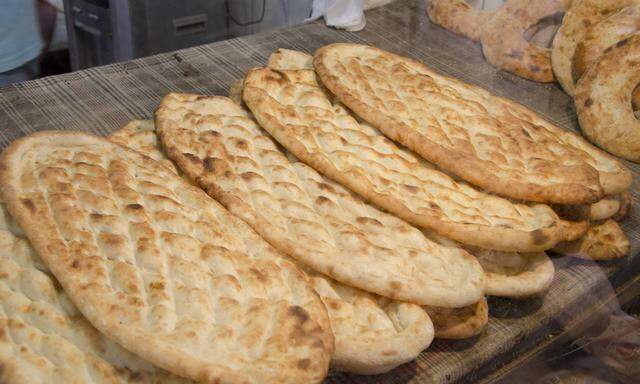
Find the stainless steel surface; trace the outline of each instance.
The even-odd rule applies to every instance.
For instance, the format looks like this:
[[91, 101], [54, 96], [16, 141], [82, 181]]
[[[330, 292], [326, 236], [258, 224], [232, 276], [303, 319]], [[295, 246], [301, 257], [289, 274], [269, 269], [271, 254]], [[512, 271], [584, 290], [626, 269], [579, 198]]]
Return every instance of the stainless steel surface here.
[[227, 38], [227, 23], [226, 0], [64, 0], [72, 68], [76, 70], [106, 64], [217, 41]]
[[266, 31], [274, 28], [291, 26], [300, 24], [310, 16], [313, 0], [232, 0], [228, 1], [229, 7], [229, 33], [230, 37], [236, 37]]

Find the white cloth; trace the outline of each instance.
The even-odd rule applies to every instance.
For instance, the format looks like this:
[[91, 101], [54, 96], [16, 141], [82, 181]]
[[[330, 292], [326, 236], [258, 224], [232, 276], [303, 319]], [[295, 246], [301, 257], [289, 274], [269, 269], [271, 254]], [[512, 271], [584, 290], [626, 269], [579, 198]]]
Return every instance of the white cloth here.
[[324, 16], [325, 22], [327, 26], [343, 29], [350, 31], [358, 31], [363, 29], [366, 23], [364, 12], [363, 0], [314, 0], [313, 3], [311, 17], [306, 21], [312, 21]]

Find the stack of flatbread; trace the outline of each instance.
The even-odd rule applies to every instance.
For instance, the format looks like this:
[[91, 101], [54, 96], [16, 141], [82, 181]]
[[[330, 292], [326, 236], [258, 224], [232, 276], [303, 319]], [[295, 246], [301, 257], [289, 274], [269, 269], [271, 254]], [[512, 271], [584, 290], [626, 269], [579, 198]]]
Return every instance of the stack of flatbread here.
[[[321, 48], [314, 56], [287, 50], [275, 51], [264, 68], [255, 68], [231, 88], [229, 97], [171, 93], [162, 100], [153, 121], [132, 121], [106, 139], [75, 132], [43, 132], [15, 141], [0, 158], [1, 203], [0, 208], [0, 353], [1, 379], [7, 383], [136, 382], [293, 383], [321, 382], [329, 369], [365, 374], [379, 374], [416, 358], [435, 338], [456, 339], [477, 336], [488, 322], [487, 295], [526, 298], [543, 294], [554, 280], [554, 265], [545, 252], [552, 248], [579, 255], [605, 254], [613, 247], [621, 247], [610, 234], [620, 230], [612, 219], [626, 205], [616, 196], [628, 188], [630, 173], [612, 158], [511, 101], [435, 73], [420, 63], [367, 46], [337, 44]], [[591, 215], [604, 222], [603, 226], [590, 226]]]

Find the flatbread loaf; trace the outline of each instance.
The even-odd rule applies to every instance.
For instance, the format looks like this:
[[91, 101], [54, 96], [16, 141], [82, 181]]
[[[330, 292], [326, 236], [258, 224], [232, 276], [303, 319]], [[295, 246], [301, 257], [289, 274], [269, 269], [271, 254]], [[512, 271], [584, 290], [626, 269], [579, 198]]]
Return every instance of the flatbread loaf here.
[[564, 242], [560, 243], [552, 250], [557, 253], [585, 259], [598, 260], [610, 260], [620, 258], [625, 256], [629, 253], [630, 247], [629, 239], [616, 221], [612, 219], [608, 219], [603, 222], [597, 223], [591, 226], [586, 234], [577, 240], [570, 242]]
[[482, 31], [485, 25], [497, 11], [489, 11], [475, 8], [464, 0], [426, 0], [426, 5], [427, 13], [431, 21], [455, 33], [475, 41], [480, 41]]
[[552, 207], [558, 214], [561, 218], [568, 220], [581, 221], [581, 220], [596, 221], [606, 220], [615, 216], [620, 212], [623, 207], [623, 202], [628, 192], [620, 194], [611, 196], [607, 196], [595, 203], [583, 205], [572, 205], [566, 206], [560, 205]]
[[486, 275], [487, 286], [486, 295], [515, 298], [526, 298], [543, 294], [547, 291], [553, 280], [555, 269], [553, 263], [545, 252], [529, 253], [510, 253], [478, 249], [474, 251], [470, 250], [478, 259]]
[[341, 284], [320, 274], [310, 272], [309, 277], [312, 284], [321, 297], [327, 308], [335, 338], [335, 353], [332, 359], [332, 366], [334, 370], [363, 374], [378, 374], [386, 372], [402, 364], [412, 361], [431, 344], [434, 336], [434, 326], [430, 318], [423, 308], [414, 304], [395, 301]]
[[177, 377], [157, 368], [116, 344], [91, 326], [71, 302], [58, 283], [24, 237], [18, 226], [11, 220], [2, 203], [0, 203], [0, 216], [8, 219], [0, 222], [0, 336], [0, 382], [7, 384], [27, 383], [31, 384], [140, 383], [181, 383], [186, 384], [192, 381]]
[[631, 5], [640, 4], [640, 0], [573, 0], [571, 6], [563, 18], [563, 22], [554, 39], [552, 50], [552, 64], [555, 76], [567, 94], [574, 96], [576, 78], [573, 72], [573, 62], [578, 44], [584, 39], [590, 29], [613, 13], [621, 9]]
[[620, 207], [618, 211], [612, 218], [616, 221], [620, 221], [626, 218], [632, 208], [632, 197], [629, 191], [627, 191], [619, 195]]
[[575, 105], [581, 130], [590, 141], [607, 151], [630, 161], [640, 163], [640, 121], [636, 118], [632, 106], [632, 96], [640, 80], [640, 35], [636, 34], [621, 41], [606, 50], [597, 63], [591, 66], [579, 80], [575, 89]]
[[427, 312], [432, 319], [434, 324], [436, 338], [447, 339], [464, 339], [473, 337], [481, 333], [488, 322], [488, 304], [485, 298], [472, 305], [461, 308], [443, 308], [431, 307], [427, 308]]
[[326, 375], [333, 348], [333, 338], [326, 310], [302, 272], [271, 247], [246, 225], [202, 192], [150, 158], [97, 137], [83, 133], [58, 131], [37, 133], [13, 142], [0, 158], [0, 180], [3, 198], [11, 214], [76, 306], [92, 325], [127, 349], [163, 369], [194, 380], [224, 383], [278, 383], [321, 382]]
[[[433, 325], [425, 311], [415, 304], [397, 302], [344, 285], [324, 275], [305, 268], [307, 274], [313, 287], [320, 296], [327, 309], [335, 339], [335, 351], [332, 357], [332, 367], [337, 370], [361, 374], [376, 374], [385, 372], [399, 365], [412, 360], [431, 343], [434, 335]], [[125, 139], [132, 132], [128, 130], [119, 130], [112, 134], [131, 144], [130, 148], [142, 152], [154, 152], [163, 160], [169, 160], [159, 146], [153, 121], [145, 125], [148, 134], [144, 135], [145, 141]]]
[[618, 10], [610, 15], [598, 23], [588, 28], [583, 40], [578, 43], [573, 60], [573, 70], [574, 80], [577, 81], [591, 65], [598, 61], [606, 49], [624, 40], [634, 34], [640, 32], [640, 3]]
[[438, 74], [419, 62], [372, 47], [353, 44], [331, 44], [320, 49], [315, 53], [314, 65], [324, 85], [343, 103], [364, 120], [381, 130], [385, 135], [409, 148], [427, 160], [477, 186], [500, 195], [520, 200], [565, 204], [595, 203], [604, 193], [613, 194], [628, 188], [631, 176], [629, 171], [613, 158], [591, 146], [575, 133], [560, 129], [526, 108], [512, 101], [495, 96], [481, 88]]
[[553, 263], [545, 252], [523, 253], [494, 251], [470, 246], [466, 246], [436, 234], [432, 231], [424, 231], [425, 236], [446, 247], [462, 247], [477, 258], [485, 273], [486, 288], [485, 293], [489, 296], [494, 296], [516, 298], [526, 298], [540, 295], [546, 292], [553, 280], [555, 272]]
[[298, 158], [328, 177], [333, 179], [374, 203], [415, 225], [432, 230], [463, 243], [490, 249], [531, 252], [547, 249], [559, 241], [563, 234], [557, 217], [548, 206], [516, 204], [504, 199], [483, 193], [462, 182], [458, 182], [419, 159], [409, 152], [398, 147], [376, 130], [368, 126], [360, 124], [339, 105], [333, 105], [317, 82], [313, 70], [283, 71], [263, 68], [253, 70], [246, 76], [243, 98], [262, 127]]
[[494, 66], [530, 80], [540, 82], [551, 82], [555, 80], [552, 69], [551, 58], [551, 50], [537, 45], [533, 42], [526, 39], [525, 31], [534, 26], [542, 19], [563, 13], [570, 4], [571, 0], [508, 0], [483, 27], [481, 40], [484, 57]]
[[[466, 248], [473, 255], [477, 256], [485, 271], [485, 275], [488, 295], [512, 297], [522, 297], [536, 295], [546, 291], [554, 276], [554, 267], [547, 255], [542, 252], [531, 254], [524, 254], [500, 252], [471, 247]], [[312, 69], [312, 57], [300, 52], [283, 49], [279, 49], [269, 57], [269, 67], [280, 70], [285, 69]], [[464, 246], [460, 244], [429, 231], [425, 231], [425, 236], [444, 246], [456, 249]], [[587, 229], [585, 225], [583, 233]]]
[[385, 214], [366, 204], [333, 182], [324, 179], [314, 170], [299, 162], [292, 164], [278, 148], [271, 137], [259, 127], [246, 111], [228, 98], [181, 94], [169, 94], [162, 101], [156, 113], [156, 123], [159, 138], [167, 154], [188, 177], [237, 216], [245, 221], [276, 248], [310, 268], [333, 278], [345, 284], [394, 299], [418, 304], [448, 307], [462, 307], [478, 301], [484, 290], [483, 271], [473, 257], [460, 249], [442, 247], [426, 238], [416, 229], [390, 215]]
[[240, 80], [235, 81], [230, 88], [229, 91], [228, 97], [234, 102], [239, 105], [244, 106], [244, 103], [242, 99], [242, 91], [244, 86], [243, 81], [244, 83], [243, 79], [238, 79]]
[[274, 69], [281, 70], [288, 70], [309, 69], [313, 69], [313, 56], [299, 51], [280, 48], [270, 55], [267, 66]]
[[165, 156], [157, 142], [157, 137], [155, 133], [155, 126], [153, 120], [133, 120], [110, 135], [109, 140], [119, 145], [133, 149], [161, 163], [171, 170], [180, 175], [180, 173], [174, 163]]

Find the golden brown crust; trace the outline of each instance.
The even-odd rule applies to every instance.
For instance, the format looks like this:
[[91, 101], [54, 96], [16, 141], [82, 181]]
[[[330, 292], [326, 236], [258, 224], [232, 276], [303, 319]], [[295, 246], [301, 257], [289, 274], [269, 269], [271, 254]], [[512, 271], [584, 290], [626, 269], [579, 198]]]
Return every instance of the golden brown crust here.
[[524, 35], [525, 31], [534, 26], [543, 18], [565, 11], [571, 0], [509, 0], [486, 24], [483, 28], [481, 38], [483, 53], [488, 62], [496, 67], [515, 74], [521, 77], [538, 82], [551, 82], [555, 80], [551, 65], [551, 50], [537, 45], [527, 40]]
[[[555, 270], [552, 262], [544, 252], [532, 253], [520, 253], [495, 251], [469, 246], [463, 246], [468, 252], [476, 257], [483, 268], [486, 279], [486, 295], [516, 298], [523, 298], [540, 295], [546, 291], [554, 278]], [[463, 245], [438, 235], [431, 231], [423, 231], [425, 235], [442, 245], [458, 247]]]
[[312, 169], [298, 162], [292, 163], [280, 151], [271, 137], [258, 126], [246, 110], [224, 97], [171, 93], [163, 99], [156, 113], [158, 136], [168, 156], [176, 162], [185, 174], [278, 249], [310, 268], [348, 285], [394, 299], [424, 305], [456, 307], [475, 302], [482, 296], [484, 282], [481, 267], [464, 250], [446, 248], [428, 240], [416, 229], [365, 204], [338, 185], [323, 178]]
[[[551, 206], [554, 210], [561, 218], [575, 222], [588, 221], [600, 221], [614, 217], [620, 210], [622, 205], [623, 194], [628, 193], [627, 191], [626, 193], [611, 196], [606, 196], [601, 200], [593, 204], [575, 205], [557, 205]], [[566, 237], [565, 237], [565, 241], [572, 240]]]
[[163, 154], [156, 137], [154, 124], [152, 120], [133, 120], [117, 130], [111, 133], [108, 138], [110, 141], [122, 146], [133, 149], [159, 162], [177, 174], [181, 174], [180, 173], [174, 163]]
[[632, 197], [629, 191], [626, 191], [619, 195], [620, 207], [618, 211], [612, 218], [617, 221], [623, 220], [629, 213], [632, 208]]
[[[544, 253], [532, 254], [523, 254], [499, 252], [470, 247], [466, 247], [469, 252], [477, 257], [484, 269], [487, 285], [487, 294], [511, 297], [521, 297], [539, 294], [546, 290], [554, 275], [553, 265]], [[312, 56], [289, 50], [279, 50], [269, 58], [269, 66], [274, 69], [312, 69]], [[424, 231], [425, 236], [440, 244], [457, 250], [462, 245], [429, 231]], [[405, 231], [392, 230], [398, 237]], [[326, 183], [336, 185], [325, 179]]]
[[634, 35], [607, 49], [598, 62], [591, 66], [578, 82], [575, 95], [575, 104], [581, 128], [583, 132], [592, 142], [611, 153], [631, 161], [640, 162], [640, 121], [635, 117], [631, 101], [633, 91], [640, 81], [640, 35]]
[[[332, 367], [337, 370], [361, 374], [375, 374], [385, 372], [399, 365], [414, 359], [423, 349], [427, 348], [433, 338], [433, 326], [427, 314], [418, 305], [398, 302], [342, 284], [324, 275], [302, 267], [308, 276], [312, 286], [320, 296], [328, 312], [335, 341], [335, 350], [332, 359]], [[131, 131], [116, 131], [115, 135], [119, 136], [122, 141], [131, 145], [133, 149], [143, 153], [148, 152], [154, 153], [161, 160], [169, 160], [159, 146], [153, 121], [143, 125], [147, 130], [147, 135], [141, 136], [137, 133], [127, 141], [127, 136]], [[394, 234], [405, 233], [401, 225], [398, 231], [393, 230]]]
[[555, 272], [554, 264], [545, 252], [531, 253], [508, 253], [484, 250], [477, 250], [474, 254], [478, 259], [484, 270], [487, 277], [487, 285], [486, 294], [490, 296], [496, 296], [514, 298], [527, 298], [544, 294], [552, 283]]
[[244, 80], [243, 79], [239, 79], [234, 82], [230, 88], [229, 92], [228, 93], [228, 97], [237, 104], [242, 106], [245, 104], [242, 100], [242, 90], [244, 85], [243, 84]]
[[[75, 307], [25, 238], [20, 228], [14, 222], [10, 225], [0, 225], [0, 336], [0, 348], [3, 352], [0, 356], [0, 382], [7, 384], [49, 384], [52, 377], [60, 383], [114, 384], [118, 383], [145, 384], [160, 383], [188, 384], [193, 382], [177, 377], [157, 368], [121, 347], [91, 326]], [[4, 204], [0, 203], [0, 216], [8, 217]], [[36, 361], [46, 361], [46, 364], [32, 364]], [[0, 224], [7, 224], [10, 220]]]
[[514, 102], [494, 96], [482, 89], [435, 73], [421, 63], [371, 47], [352, 44], [335, 44], [320, 48], [313, 63], [325, 86], [358, 115], [382, 131], [388, 136], [415, 151], [429, 161], [486, 190], [519, 200], [567, 204], [593, 203], [603, 196], [604, 178], [610, 173], [621, 178], [620, 184], [628, 182], [628, 171], [614, 160], [598, 154], [596, 149], [580, 138], [546, 121], [533, 112]]
[[426, 5], [427, 13], [432, 22], [441, 26], [455, 33], [475, 41], [480, 41], [482, 29], [496, 11], [488, 11], [476, 9], [470, 5], [464, 0], [426, 0]]
[[562, 254], [585, 259], [600, 260], [610, 260], [620, 258], [625, 256], [629, 253], [630, 245], [628, 238], [619, 226], [616, 221], [610, 219], [601, 223], [592, 225], [586, 234], [576, 241], [559, 243], [552, 251]]
[[629, 192], [627, 191], [621, 194], [613, 196], [608, 196], [598, 202], [591, 205], [589, 211], [589, 220], [594, 222], [608, 219], [613, 217], [624, 212], [621, 212], [623, 208], [623, 203], [625, 196], [629, 196]]
[[587, 231], [589, 227], [589, 221], [572, 221], [562, 220], [561, 224], [563, 228], [563, 241], [573, 241], [583, 236]]
[[280, 48], [270, 55], [267, 66], [274, 69], [281, 70], [288, 70], [309, 69], [313, 69], [313, 56], [299, 51], [292, 50]]
[[520, 118], [531, 121], [532, 123], [546, 128], [554, 133], [560, 141], [571, 147], [575, 150], [575, 155], [579, 157], [585, 162], [598, 171], [599, 175], [599, 180], [604, 195], [614, 195], [622, 193], [628, 190], [632, 181], [632, 176], [631, 171], [613, 156], [598, 148], [592, 145], [576, 132], [560, 129], [524, 107], [516, 103], [511, 106], [510, 112]]
[[562, 238], [562, 230], [558, 224], [558, 218], [548, 206], [540, 205], [526, 206], [480, 192], [465, 184], [456, 182], [444, 173], [435, 170], [408, 152], [400, 149], [374, 129], [360, 124], [340, 106], [333, 105], [318, 84], [312, 71], [276, 71], [266, 68], [250, 71], [245, 81], [243, 98], [262, 127], [297, 157], [320, 172], [346, 186], [363, 197], [392, 212], [413, 224], [434, 230], [461, 242], [491, 249], [510, 251], [537, 251], [547, 249]]
[[312, 274], [310, 278], [313, 285], [322, 298], [330, 315], [332, 328], [335, 334], [336, 347], [332, 362], [332, 368], [339, 371], [370, 375], [384, 373], [400, 365], [415, 359], [432, 342], [434, 335], [434, 328], [429, 316], [422, 307], [412, 304], [394, 301], [335, 282], [319, 274]]
[[573, 68], [574, 80], [577, 81], [591, 65], [598, 61], [606, 49], [640, 31], [640, 3], [623, 8], [609, 16], [595, 25], [589, 28], [583, 40], [578, 43], [573, 60]]
[[554, 73], [557, 79], [567, 94], [573, 96], [575, 91], [575, 84], [572, 64], [579, 42], [583, 40], [589, 29], [594, 26], [614, 12], [628, 6], [636, 4], [640, 4], [639, 0], [574, 0], [570, 8], [566, 13], [564, 17], [563, 22], [554, 39], [552, 50], [552, 64]]
[[434, 307], [425, 307], [434, 324], [436, 338], [449, 339], [463, 339], [475, 336], [482, 332], [488, 321], [488, 303], [484, 298], [477, 303], [473, 305], [461, 308], [449, 309]]
[[[0, 179], [3, 186], [2, 195], [11, 214], [25, 231], [33, 245], [79, 309], [94, 326], [126, 348], [159, 366], [177, 374], [199, 380], [228, 383], [323, 381], [334, 345], [326, 310], [301, 271], [285, 260], [246, 225], [232, 216], [200, 190], [190, 185], [166, 168], [138, 153], [85, 133], [56, 131], [37, 133], [16, 141], [4, 152], [0, 161]], [[256, 322], [242, 323], [248, 309]]]

